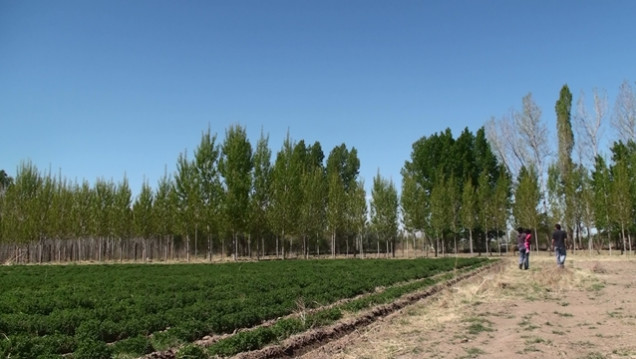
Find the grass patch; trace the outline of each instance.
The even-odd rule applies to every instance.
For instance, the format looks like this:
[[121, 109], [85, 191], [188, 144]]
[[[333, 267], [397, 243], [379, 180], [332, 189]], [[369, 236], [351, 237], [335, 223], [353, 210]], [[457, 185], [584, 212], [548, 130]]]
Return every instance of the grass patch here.
[[605, 359], [606, 357], [602, 354], [598, 352], [590, 352], [585, 356], [581, 359]]
[[470, 323], [467, 329], [468, 329], [469, 334], [474, 335], [484, 332], [491, 332], [495, 330], [492, 327], [492, 322], [487, 319], [479, 317], [471, 317], [463, 321]]
[[532, 315], [536, 315], [536, 313], [531, 313], [533, 314], [526, 315], [522, 317], [522, 321], [518, 323], [522, 328], [523, 330], [530, 331], [538, 328], [540, 327], [536, 325], [531, 322]]
[[545, 344], [549, 345], [553, 343], [552, 342], [551, 340], [547, 340], [543, 338], [539, 337], [529, 337], [525, 339], [525, 344], [529, 345], [536, 344]]
[[574, 316], [570, 313], [563, 313], [556, 311], [553, 312], [553, 313], [561, 317], [572, 317]]
[[636, 351], [635, 349], [625, 348], [618, 348], [620, 349], [614, 349], [611, 353], [619, 356], [629, 357], [627, 356], [634, 356], [636, 355]]
[[459, 357], [462, 359], [478, 358], [480, 355], [487, 354], [482, 349], [474, 347], [469, 347], [471, 348], [464, 348], [464, 349], [466, 352], [466, 356]]

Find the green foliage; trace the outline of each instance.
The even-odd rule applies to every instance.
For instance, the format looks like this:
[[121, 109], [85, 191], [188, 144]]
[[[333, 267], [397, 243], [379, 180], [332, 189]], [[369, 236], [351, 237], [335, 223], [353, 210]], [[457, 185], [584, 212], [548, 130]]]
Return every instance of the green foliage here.
[[529, 170], [523, 166], [520, 170], [514, 197], [515, 199], [515, 204], [512, 208], [512, 212], [517, 224], [525, 228], [538, 228], [539, 214], [537, 208], [541, 198], [538, 178], [536, 172], [532, 166]]
[[[497, 182], [506, 175], [504, 167], [499, 164], [485, 136], [485, 132], [482, 127], [474, 135], [466, 128], [456, 140], [449, 129], [428, 137], [424, 137], [413, 143], [410, 161], [406, 162], [402, 170], [404, 180], [402, 201], [404, 214], [403, 215], [410, 227], [430, 233], [441, 240], [450, 234], [456, 235], [463, 229], [470, 227], [483, 233], [501, 226], [505, 221], [498, 219], [505, 214], [507, 198], [503, 198], [497, 203], [489, 203], [496, 192]], [[473, 213], [474, 219], [480, 226], [472, 226], [462, 223], [462, 219], [471, 220], [466, 213], [461, 211], [462, 193], [466, 183], [473, 185], [476, 193], [476, 201], [478, 210]], [[501, 195], [509, 195], [509, 189], [503, 188]], [[409, 199], [410, 195], [418, 200]]]
[[207, 359], [208, 357], [205, 350], [200, 346], [193, 344], [188, 344], [178, 350], [176, 354], [176, 359]]
[[117, 341], [113, 346], [113, 351], [117, 353], [123, 353], [139, 357], [143, 355], [151, 353], [155, 350], [149, 338], [145, 336], [140, 335], [119, 341]]
[[378, 235], [380, 239], [394, 243], [397, 235], [398, 225], [398, 198], [397, 191], [392, 181], [387, 180], [381, 177], [379, 172], [373, 180], [372, 198], [370, 205], [370, 213], [372, 229]]
[[102, 341], [92, 340], [86, 340], [79, 343], [77, 348], [73, 356], [74, 359], [110, 359], [113, 354], [113, 350]]
[[225, 221], [232, 233], [240, 232], [246, 229], [248, 214], [249, 196], [252, 184], [251, 173], [253, 167], [252, 154], [252, 148], [247, 136], [245, 129], [237, 125], [229, 128], [226, 133], [226, 137], [221, 149], [222, 153], [218, 169], [223, 178], [224, 188], [224, 200], [223, 204]]
[[271, 205], [269, 213], [269, 221], [275, 233], [283, 237], [288, 234], [293, 233], [295, 225], [294, 220], [295, 216], [299, 211], [301, 200], [301, 190], [300, 183], [301, 179], [300, 164], [294, 154], [294, 149], [295, 145], [290, 138], [288, 134], [281, 149], [277, 154], [275, 163], [272, 172], [271, 201]]
[[[172, 265], [14, 266], [0, 267], [0, 287], [5, 288], [0, 295], [0, 331], [9, 337], [0, 350], [11, 357], [74, 353], [86, 357], [97, 357], [108, 354], [143, 354], [154, 349], [158, 350], [193, 341], [209, 334], [231, 333], [238, 329], [252, 327], [264, 321], [290, 314], [297, 310], [296, 298], [304, 298], [309, 308], [330, 304], [342, 299], [373, 292], [378, 287], [390, 287], [398, 283], [426, 278], [457, 268], [468, 268], [487, 261], [477, 258], [446, 258], [437, 260], [424, 259], [392, 261], [386, 260], [339, 260], [254, 262], [217, 265]], [[306, 320], [289, 319], [271, 327], [271, 332], [255, 332], [260, 336], [255, 339], [246, 334], [234, 340], [245, 346], [281, 338], [310, 327], [326, 324], [342, 316], [340, 307], [307, 315]], [[410, 287], [390, 288], [370, 302], [376, 303], [392, 298]]]

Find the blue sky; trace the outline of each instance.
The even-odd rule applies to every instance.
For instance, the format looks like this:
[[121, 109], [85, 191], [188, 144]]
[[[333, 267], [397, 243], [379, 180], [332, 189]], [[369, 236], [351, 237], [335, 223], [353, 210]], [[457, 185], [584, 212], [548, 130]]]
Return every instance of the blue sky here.
[[636, 50], [634, 46], [636, 1], [511, 1], [507, 0], [393, 1], [279, 1], [118, 1], [26, 1], [0, 0], [0, 166], [14, 177], [20, 161], [30, 160], [40, 171], [52, 171], [72, 181], [111, 179], [118, 183], [125, 175], [136, 194], [145, 180], [154, 188], [165, 170], [173, 174], [179, 154], [187, 150], [190, 157], [208, 126], [222, 143], [227, 129], [235, 123], [245, 127], [254, 146], [262, 131], [270, 136], [269, 144], [275, 156], [288, 132], [293, 140], [319, 141], [326, 155], [340, 143], [357, 148], [361, 162], [360, 175], [369, 190], [376, 172], [400, 185], [400, 169], [410, 157], [412, 142], [450, 127], [456, 137], [466, 127], [474, 132], [490, 119], [521, 108], [521, 98], [530, 91], [543, 112], [543, 118], [556, 142], [554, 106], [562, 85], [567, 83], [576, 99], [582, 89], [590, 102], [593, 88], [607, 89], [611, 108], [621, 82], [636, 80]]

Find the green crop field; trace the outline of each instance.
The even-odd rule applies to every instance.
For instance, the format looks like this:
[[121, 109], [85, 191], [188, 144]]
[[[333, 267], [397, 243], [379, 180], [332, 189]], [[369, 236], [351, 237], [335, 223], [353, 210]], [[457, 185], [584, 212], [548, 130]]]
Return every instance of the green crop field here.
[[342, 311], [354, 311], [373, 304], [392, 300], [406, 292], [430, 285], [433, 281], [413, 281], [460, 269], [472, 268], [486, 264], [488, 260], [476, 258], [445, 258], [439, 259], [391, 260], [335, 260], [254, 262], [219, 264], [179, 264], [20, 266], [0, 267], [0, 357], [21, 358], [130, 358], [188, 343], [210, 334], [231, 333], [240, 328], [251, 328], [267, 320], [278, 318], [297, 311], [300, 300], [306, 308], [319, 308], [342, 299], [375, 292], [377, 287], [387, 287], [386, 291], [328, 309], [317, 311], [301, 323], [298, 319], [281, 320], [273, 326], [241, 333], [219, 342], [208, 349], [208, 354], [228, 355], [244, 350], [254, 349], [309, 327], [331, 322], [341, 316]]

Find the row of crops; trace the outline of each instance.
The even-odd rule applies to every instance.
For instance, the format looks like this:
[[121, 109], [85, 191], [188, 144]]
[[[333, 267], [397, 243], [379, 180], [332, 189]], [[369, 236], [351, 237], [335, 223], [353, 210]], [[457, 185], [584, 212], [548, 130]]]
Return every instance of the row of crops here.
[[[192, 342], [206, 335], [232, 333], [237, 329], [253, 327], [265, 321], [293, 313], [298, 307], [299, 299], [308, 308], [322, 307], [342, 299], [373, 292], [378, 287], [396, 287], [382, 295], [396, 296], [425, 284], [395, 285], [459, 269], [483, 265], [487, 260], [476, 258], [441, 258], [443, 259], [277, 261], [218, 264], [136, 265], [115, 265], [14, 266], [0, 267], [0, 357], [23, 358], [130, 358]], [[210, 348], [210, 354], [227, 355], [246, 349], [253, 349], [302, 330], [306, 327], [324, 324], [339, 318], [344, 310], [355, 310], [370, 304], [362, 300], [339, 307], [318, 311], [301, 323], [293, 320], [279, 321], [276, 325], [229, 338]]]

